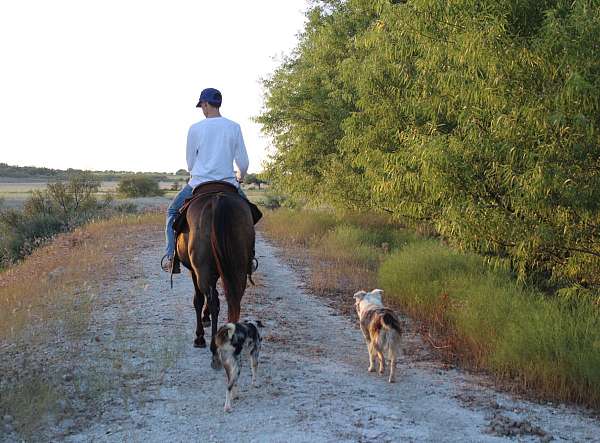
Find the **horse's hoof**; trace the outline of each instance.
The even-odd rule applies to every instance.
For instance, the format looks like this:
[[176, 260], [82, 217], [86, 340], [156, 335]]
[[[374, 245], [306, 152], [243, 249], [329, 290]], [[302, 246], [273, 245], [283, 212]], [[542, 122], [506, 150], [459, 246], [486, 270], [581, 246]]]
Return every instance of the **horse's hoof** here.
[[218, 360], [214, 358], [212, 359], [211, 365], [212, 369], [217, 370], [221, 368], [221, 362]]
[[199, 348], [204, 348], [207, 346], [204, 338], [196, 338], [194, 341], [194, 347]]
[[209, 319], [203, 319], [202, 322], [203, 327], [210, 327], [211, 325], [211, 320]]

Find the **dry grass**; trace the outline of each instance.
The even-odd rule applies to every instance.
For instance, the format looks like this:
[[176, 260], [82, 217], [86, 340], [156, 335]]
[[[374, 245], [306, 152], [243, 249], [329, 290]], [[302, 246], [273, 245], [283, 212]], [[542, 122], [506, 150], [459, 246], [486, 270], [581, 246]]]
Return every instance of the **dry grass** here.
[[345, 312], [349, 312], [354, 308], [350, 296], [359, 289], [374, 289], [377, 285], [377, 270], [390, 251], [412, 240], [414, 236], [392, 223], [387, 217], [355, 214], [340, 216], [330, 213], [315, 211], [297, 211], [285, 209], [274, 211], [267, 211], [264, 219], [259, 226], [273, 240], [288, 251], [297, 251], [291, 255], [301, 258], [308, 271], [308, 283], [312, 292], [339, 300], [338, 307]]
[[89, 224], [70, 233], [60, 235], [43, 247], [37, 250], [23, 262], [11, 267], [0, 274], [0, 342], [10, 340], [24, 333], [35, 332], [35, 325], [44, 325], [45, 329], [50, 324], [58, 321], [65, 326], [76, 331], [86, 324], [91, 305], [99, 286], [106, 277], [115, 271], [115, 256], [127, 251], [123, 244], [123, 240], [132, 230], [147, 229], [149, 224], [162, 224], [162, 215], [125, 216]]
[[[96, 296], [114, 273], [123, 270], [118, 268], [136, 249], [125, 241], [129, 236], [163, 228], [164, 214], [146, 214], [135, 216], [125, 216], [92, 223], [67, 234], [61, 234], [20, 263], [0, 273], [0, 352], [8, 358], [0, 366], [0, 415], [5, 413], [14, 416], [22, 437], [33, 437], [42, 419], [49, 414], [57, 413], [59, 399], [65, 398], [62, 367], [69, 364], [65, 359], [78, 358], [95, 304]], [[86, 375], [86, 395], [99, 395], [111, 387], [112, 381], [106, 374], [99, 372]], [[60, 342], [62, 351], [57, 352]]]

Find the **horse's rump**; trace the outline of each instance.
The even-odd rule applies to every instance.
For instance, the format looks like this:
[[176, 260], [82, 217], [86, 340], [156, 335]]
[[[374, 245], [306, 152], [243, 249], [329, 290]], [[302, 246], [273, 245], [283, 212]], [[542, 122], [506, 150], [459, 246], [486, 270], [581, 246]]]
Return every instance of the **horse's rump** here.
[[173, 223], [173, 229], [177, 235], [188, 230], [188, 223], [186, 215], [187, 211], [192, 204], [199, 200], [204, 200], [218, 194], [226, 193], [229, 194], [236, 194], [249, 205], [254, 225], [262, 218], [262, 213], [258, 207], [248, 200], [241, 197], [236, 187], [228, 182], [220, 181], [210, 181], [201, 184], [194, 188], [192, 196], [185, 201]]

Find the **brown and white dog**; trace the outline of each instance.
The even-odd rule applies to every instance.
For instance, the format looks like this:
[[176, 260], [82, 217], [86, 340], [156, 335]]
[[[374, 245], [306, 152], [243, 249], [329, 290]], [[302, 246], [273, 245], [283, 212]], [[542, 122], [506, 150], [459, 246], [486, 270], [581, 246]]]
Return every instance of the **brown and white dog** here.
[[240, 374], [242, 353], [249, 353], [252, 373], [252, 385], [256, 387], [258, 361], [261, 345], [261, 338], [258, 330], [258, 326], [262, 326], [260, 322], [255, 323], [248, 321], [237, 323], [228, 323], [220, 328], [217, 332], [215, 340], [218, 355], [225, 370], [227, 382], [226, 398], [224, 408], [224, 412], [230, 412], [232, 408], [231, 403], [232, 399], [236, 397], [237, 391], [237, 382]]
[[360, 291], [354, 294], [355, 306], [359, 319], [359, 324], [366, 341], [368, 348], [370, 365], [367, 371], [372, 372], [375, 370], [375, 362], [376, 356], [379, 360], [379, 371], [382, 375], [385, 371], [385, 355], [390, 361], [390, 368], [389, 383], [395, 382], [395, 370], [396, 362], [400, 348], [400, 343], [402, 331], [400, 323], [395, 313], [390, 309], [384, 307], [382, 300], [383, 291], [379, 289], [375, 289], [370, 292]]

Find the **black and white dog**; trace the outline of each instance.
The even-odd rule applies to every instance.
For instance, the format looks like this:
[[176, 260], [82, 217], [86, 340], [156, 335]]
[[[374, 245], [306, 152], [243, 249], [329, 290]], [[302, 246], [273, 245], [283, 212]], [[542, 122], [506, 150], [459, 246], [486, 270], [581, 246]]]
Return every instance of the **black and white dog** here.
[[237, 383], [240, 374], [242, 353], [249, 353], [252, 372], [252, 385], [256, 387], [258, 361], [261, 345], [261, 339], [258, 329], [258, 327], [263, 325], [259, 322], [244, 321], [239, 323], [229, 323], [219, 328], [215, 339], [215, 343], [217, 347], [217, 352], [225, 370], [227, 381], [226, 399], [225, 400], [224, 411], [227, 412], [231, 411], [231, 400], [236, 397]]

